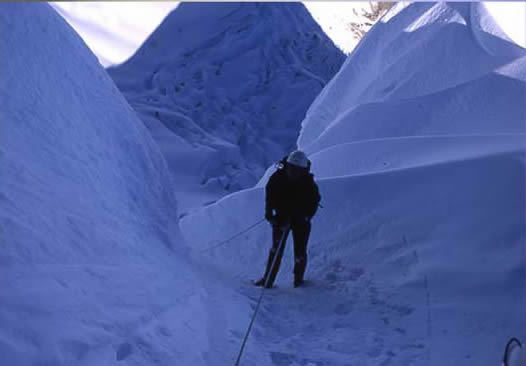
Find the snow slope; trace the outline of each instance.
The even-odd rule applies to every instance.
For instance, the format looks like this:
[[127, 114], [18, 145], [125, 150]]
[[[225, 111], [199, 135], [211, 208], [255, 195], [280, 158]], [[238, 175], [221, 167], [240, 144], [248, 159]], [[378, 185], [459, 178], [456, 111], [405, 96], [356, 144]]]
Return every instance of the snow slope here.
[[[292, 289], [292, 245], [290, 241], [275, 290], [267, 292], [247, 348], [246, 364], [263, 365], [498, 365], [509, 336], [526, 337], [525, 208], [525, 187], [526, 85], [525, 50], [508, 41], [480, 3], [408, 3], [395, 6], [368, 34], [313, 103], [302, 125], [298, 146], [308, 152], [320, 187], [323, 207], [313, 221], [307, 276], [313, 284], [303, 289]], [[258, 293], [242, 282], [262, 275], [270, 240], [270, 229], [264, 224], [217, 248], [210, 248], [262, 219], [264, 199], [263, 186], [272, 167], [256, 188], [237, 192], [181, 220], [181, 228], [198, 259], [218, 270], [254, 304]]]
[[[392, 14], [379, 22], [347, 59], [344, 66], [311, 106], [303, 123], [298, 145], [309, 152], [315, 152], [323, 148], [325, 139], [331, 141], [337, 134], [348, 142], [366, 139], [418, 135], [473, 134], [516, 133], [523, 131], [521, 102], [525, 98], [522, 81], [524, 74], [524, 49], [499, 37], [498, 33], [488, 33], [488, 29], [497, 32], [498, 27], [485, 17], [483, 5], [462, 3], [439, 7], [429, 2], [412, 7], [400, 9], [395, 18]], [[515, 107], [505, 113], [511, 117], [501, 121], [501, 111], [506, 107], [506, 102]], [[391, 32], [393, 26], [405, 31]], [[375, 43], [375, 48], [366, 46]], [[484, 24], [487, 28], [479, 29]]]
[[[214, 336], [207, 299], [213, 278], [197, 271], [188, 258], [178, 226], [177, 203], [172, 188], [172, 179], [157, 145], [95, 57], [76, 34], [54, 10], [44, 3], [1, 3], [0, 8], [0, 236], [0, 352], [2, 365], [169, 365], [176, 361], [190, 365], [210, 365], [213, 359], [221, 359], [210, 346]], [[248, 314], [248, 305], [241, 304], [239, 311]]]
[[342, 64], [344, 56], [325, 34], [302, 4], [294, 3], [182, 3], [170, 14], [132, 57], [122, 65], [107, 70], [159, 144], [171, 170], [178, 178], [176, 185], [184, 212], [188, 208], [214, 200], [230, 192], [254, 185], [269, 164], [284, 155], [293, 148], [301, 122], [309, 105]]

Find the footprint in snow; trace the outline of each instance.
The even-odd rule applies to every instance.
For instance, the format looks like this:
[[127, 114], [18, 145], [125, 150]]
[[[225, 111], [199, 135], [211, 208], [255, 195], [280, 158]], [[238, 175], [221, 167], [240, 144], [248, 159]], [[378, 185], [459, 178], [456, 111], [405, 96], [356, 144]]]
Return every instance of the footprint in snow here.
[[125, 359], [130, 356], [133, 352], [133, 349], [131, 344], [127, 342], [120, 344], [117, 349], [116, 354], [116, 359], [117, 361], [121, 361]]
[[348, 301], [348, 302], [342, 303], [335, 306], [334, 311], [337, 315], [346, 315], [350, 313], [353, 309], [354, 302]]

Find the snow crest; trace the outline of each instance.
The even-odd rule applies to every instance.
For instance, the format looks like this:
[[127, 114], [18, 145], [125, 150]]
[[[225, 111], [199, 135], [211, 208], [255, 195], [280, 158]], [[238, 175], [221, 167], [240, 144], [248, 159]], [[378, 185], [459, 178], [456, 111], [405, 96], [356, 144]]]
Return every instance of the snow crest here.
[[184, 193], [181, 197], [194, 197], [196, 202], [180, 202], [184, 207], [199, 206], [207, 201], [214, 200], [230, 192], [253, 186], [266, 167], [293, 149], [301, 121], [309, 105], [342, 64], [344, 56], [320, 28], [303, 5], [296, 3], [183, 3], [173, 10], [133, 57], [123, 64], [108, 70], [130, 103], [150, 130], [163, 151], [172, 172], [177, 176], [176, 189]]
[[[331, 144], [387, 137], [458, 134], [523, 133], [524, 129], [523, 123], [524, 109], [520, 106], [525, 97], [522, 78], [518, 74], [519, 67], [508, 73], [499, 72], [500, 68], [515, 61], [524, 66], [524, 49], [499, 37], [498, 27], [484, 10], [483, 5], [476, 3], [420, 3], [392, 10], [397, 16], [387, 15], [375, 25], [362, 42], [350, 55], [338, 73], [324, 89], [312, 104], [302, 125], [298, 146], [310, 153], [318, 151]], [[504, 118], [499, 111], [503, 110], [511, 106]]]

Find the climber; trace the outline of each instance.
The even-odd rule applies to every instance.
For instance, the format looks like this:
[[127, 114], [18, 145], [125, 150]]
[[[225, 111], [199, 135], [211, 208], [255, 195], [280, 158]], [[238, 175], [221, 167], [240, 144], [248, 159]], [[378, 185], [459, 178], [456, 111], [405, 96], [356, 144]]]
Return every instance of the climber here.
[[[292, 231], [294, 246], [294, 287], [301, 286], [304, 282], [304, 277], [307, 261], [307, 245], [311, 229], [311, 220], [317, 210], [320, 198], [318, 187], [310, 171], [310, 162], [303, 151], [295, 151], [279, 162], [278, 169], [271, 176], [266, 186], [265, 218], [272, 226], [272, 246], [270, 250], [264, 276], [253, 284], [258, 286], [272, 287], [278, 272], [288, 234]], [[273, 269], [272, 266], [276, 253], [277, 257]], [[281, 250], [277, 252], [283, 239]]]

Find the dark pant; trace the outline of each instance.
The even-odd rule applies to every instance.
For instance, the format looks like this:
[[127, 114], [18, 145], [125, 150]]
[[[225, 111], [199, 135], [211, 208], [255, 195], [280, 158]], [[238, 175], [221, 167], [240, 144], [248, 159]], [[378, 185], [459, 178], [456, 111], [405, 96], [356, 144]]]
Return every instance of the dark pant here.
[[[307, 262], [307, 245], [311, 229], [310, 221], [293, 221], [290, 226], [290, 230], [285, 232], [279, 226], [274, 226], [272, 236], [273, 240], [272, 247], [269, 253], [264, 278], [268, 286], [272, 286], [278, 273], [285, 246], [289, 231], [292, 231], [294, 246], [294, 256], [295, 260], [294, 267], [294, 273], [295, 281], [299, 281], [303, 280]], [[284, 242], [278, 254], [278, 248], [283, 237], [283, 234], [285, 234]], [[274, 260], [274, 257], [277, 252], [276, 261], [273, 268], [271, 268]]]

